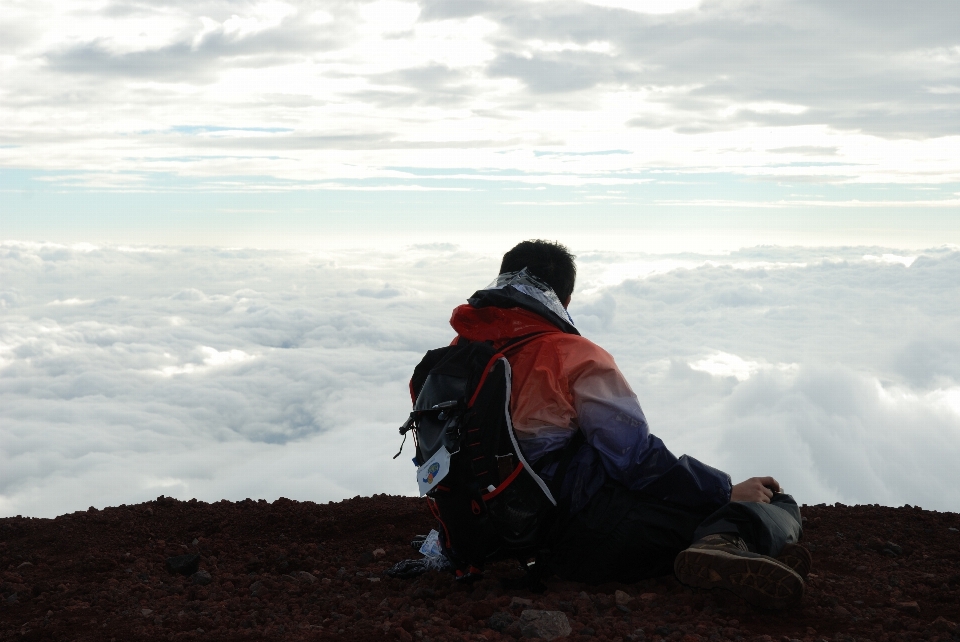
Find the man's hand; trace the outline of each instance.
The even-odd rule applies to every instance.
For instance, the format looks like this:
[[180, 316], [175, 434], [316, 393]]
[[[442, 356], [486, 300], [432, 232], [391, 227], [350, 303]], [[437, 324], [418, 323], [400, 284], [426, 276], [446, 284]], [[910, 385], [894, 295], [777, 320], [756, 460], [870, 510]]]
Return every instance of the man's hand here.
[[731, 501], [769, 503], [772, 497], [775, 492], [780, 492], [780, 484], [772, 477], [754, 477], [733, 486], [731, 496]]

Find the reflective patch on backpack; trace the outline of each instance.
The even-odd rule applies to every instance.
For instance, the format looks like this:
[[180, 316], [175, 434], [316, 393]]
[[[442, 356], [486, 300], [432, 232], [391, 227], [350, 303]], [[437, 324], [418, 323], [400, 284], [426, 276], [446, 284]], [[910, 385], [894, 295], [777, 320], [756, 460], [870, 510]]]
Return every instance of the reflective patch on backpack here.
[[449, 473], [451, 455], [442, 445], [430, 459], [417, 469], [417, 481], [421, 497], [432, 489]]

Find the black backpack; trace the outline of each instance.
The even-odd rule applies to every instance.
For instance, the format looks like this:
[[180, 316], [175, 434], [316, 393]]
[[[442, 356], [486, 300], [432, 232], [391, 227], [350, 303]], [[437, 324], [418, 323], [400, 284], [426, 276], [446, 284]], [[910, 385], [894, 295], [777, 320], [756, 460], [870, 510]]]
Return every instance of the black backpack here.
[[496, 351], [490, 342], [469, 342], [461, 338], [453, 345], [427, 352], [415, 370], [410, 385], [415, 407], [400, 431], [404, 435], [411, 429], [415, 437], [419, 484], [440, 524], [441, 546], [458, 579], [470, 581], [480, 576], [486, 562], [504, 558], [528, 559], [546, 547], [560, 512], [555, 494], [576, 448], [582, 443], [580, 435], [566, 448], [541, 459], [560, 462], [549, 486], [525, 459], [516, 439], [510, 413], [511, 371], [508, 354], [544, 333], [536, 333], [515, 339]]

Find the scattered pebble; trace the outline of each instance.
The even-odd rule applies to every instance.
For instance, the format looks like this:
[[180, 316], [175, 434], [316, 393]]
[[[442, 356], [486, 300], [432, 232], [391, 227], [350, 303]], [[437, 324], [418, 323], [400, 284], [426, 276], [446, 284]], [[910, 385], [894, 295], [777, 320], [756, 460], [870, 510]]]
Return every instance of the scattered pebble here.
[[207, 585], [212, 583], [213, 579], [210, 573], [205, 570], [199, 570], [191, 575], [189, 579], [193, 584], [200, 585]]
[[192, 575], [198, 571], [200, 560], [200, 555], [196, 554], [187, 554], [172, 557], [168, 557], [165, 561], [165, 566], [168, 572], [181, 575], [188, 576]]

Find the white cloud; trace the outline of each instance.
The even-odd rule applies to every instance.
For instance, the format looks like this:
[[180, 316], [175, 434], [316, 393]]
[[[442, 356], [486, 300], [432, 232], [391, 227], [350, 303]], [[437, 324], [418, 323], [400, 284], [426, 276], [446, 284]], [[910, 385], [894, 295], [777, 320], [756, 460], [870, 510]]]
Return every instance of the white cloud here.
[[661, 14], [665, 14], [697, 8], [700, 4], [700, 0], [586, 0], [587, 3], [597, 6], [624, 9], [642, 13]]
[[[99, 247], [7, 242], [0, 247], [4, 310], [0, 334], [0, 514], [52, 515], [87, 507], [142, 501], [160, 494], [207, 499], [285, 496], [326, 502], [362, 493], [415, 493], [408, 454], [392, 461], [400, 440], [396, 430], [408, 411], [406, 379], [424, 351], [450, 341], [449, 312], [495, 273], [500, 258], [443, 244], [408, 248], [401, 252], [348, 251], [303, 253], [239, 249]], [[570, 309], [581, 330], [613, 354], [641, 399], [653, 429], [678, 454], [686, 452], [739, 477], [772, 473], [803, 502], [835, 501], [917, 505], [947, 510], [960, 510], [960, 479], [953, 463], [960, 455], [960, 315], [960, 252], [948, 248], [910, 254], [882, 248], [760, 248], [727, 254], [666, 256], [580, 251], [580, 285]], [[48, 305], [74, 298], [83, 305]]]
[[898, 263], [904, 265], [905, 267], [909, 267], [918, 258], [915, 256], [903, 256], [887, 253], [880, 256], [868, 255], [864, 255], [864, 260], [892, 263]]
[[719, 352], [705, 358], [689, 363], [692, 369], [708, 373], [712, 375], [722, 377], [731, 376], [740, 381], [748, 379], [762, 367], [758, 362], [745, 360], [735, 355]]

